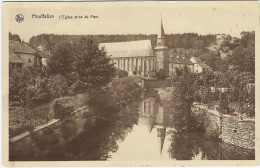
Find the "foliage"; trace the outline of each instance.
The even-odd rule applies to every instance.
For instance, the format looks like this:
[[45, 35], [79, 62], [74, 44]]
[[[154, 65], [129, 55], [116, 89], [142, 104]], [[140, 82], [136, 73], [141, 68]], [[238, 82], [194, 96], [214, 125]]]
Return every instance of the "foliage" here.
[[114, 76], [115, 70], [113, 63], [110, 62], [110, 58], [106, 56], [106, 52], [102, 49], [103, 50], [99, 50], [98, 45], [91, 40], [87, 40], [83, 38], [73, 44], [73, 51], [76, 57], [75, 61], [76, 60], [74, 65], [80, 81], [85, 84], [85, 85], [90, 84], [94, 86], [102, 86], [106, 84], [111, 81]]
[[119, 78], [126, 77], [128, 76], [128, 72], [123, 70], [118, 69], [117, 68], [115, 72], [116, 76], [118, 76]]
[[[98, 43], [117, 42], [127, 41], [142, 40], [147, 40], [147, 39], [151, 40], [152, 46], [156, 46], [157, 37], [158, 36], [154, 34], [150, 35], [138, 34], [116, 35], [64, 35], [44, 34], [40, 34], [42, 35], [33, 36], [29, 41], [29, 43], [36, 47], [40, 45], [44, 47], [45, 49], [53, 51], [55, 44], [61, 43], [65, 41], [76, 41], [82, 38], [91, 39], [92, 39]], [[182, 34], [172, 34], [166, 35], [166, 39], [167, 45], [170, 48], [183, 48], [188, 49], [192, 48], [197, 49], [201, 49], [204, 47], [210, 46], [213, 43], [215, 43], [215, 35], [199, 35], [195, 33], [186, 33]]]
[[160, 69], [157, 75], [157, 78], [161, 80], [164, 80], [166, 77], [165, 70], [164, 69]]
[[64, 43], [59, 43], [55, 46], [54, 53], [47, 58], [47, 63], [49, 72], [51, 75], [55, 75], [59, 74], [65, 77], [69, 85], [70, 85], [74, 82], [75, 68], [73, 64], [75, 61], [75, 57], [71, 55], [72, 48], [72, 44], [68, 42], [62, 42]]
[[235, 48], [232, 53], [233, 54], [228, 55], [227, 60], [228, 64], [234, 66], [241, 72], [249, 72], [253, 74], [254, 76], [255, 72], [255, 32], [242, 32], [241, 35], [242, 36], [240, 40], [238, 38], [238, 42], [236, 43], [241, 44]]
[[171, 109], [170, 111], [173, 125], [176, 130], [177, 131], [181, 131], [189, 129], [191, 129], [190, 125], [189, 127], [191, 117], [190, 112], [191, 114], [191, 106], [194, 99], [195, 88], [193, 84], [195, 80], [195, 78], [194, 74], [189, 73], [185, 73], [177, 79], [179, 80], [173, 90], [172, 97], [171, 105]]
[[94, 41], [85, 39], [81, 39], [72, 43], [66, 42], [61, 43], [57, 45], [52, 56], [48, 58], [48, 66], [50, 73], [54, 75], [56, 74], [60, 74], [64, 76], [68, 82], [68, 85], [71, 86], [71, 91], [76, 91], [76, 93], [86, 89], [90, 86], [102, 86], [106, 84], [111, 81], [114, 75], [115, 69], [112, 63], [110, 63], [110, 58], [106, 56], [105, 50], [99, 50], [97, 45]]
[[200, 93], [201, 101], [202, 103], [206, 104], [211, 102], [211, 98], [210, 100], [211, 96], [211, 92], [209, 87], [203, 87], [200, 89]]
[[20, 41], [21, 41], [21, 39], [19, 35], [15, 34], [13, 34], [9, 32], [9, 40]]
[[48, 81], [46, 77], [40, 78], [42, 77], [36, 77], [35, 86], [32, 86], [27, 88], [26, 99], [28, 104], [33, 106], [34, 105], [38, 105], [48, 103], [50, 100], [50, 96], [49, 98], [50, 93], [48, 89]]
[[9, 98], [10, 102], [14, 101], [18, 101], [19, 102], [21, 106], [30, 106], [48, 103], [50, 100], [49, 96], [50, 94], [48, 87], [48, 81], [46, 72], [41, 70], [37, 70], [33, 68], [29, 68], [24, 70], [19, 71], [15, 69], [11, 70], [10, 69], [9, 78], [10, 76], [9, 85], [9, 93], [10, 97]]
[[116, 80], [112, 81], [111, 88], [112, 93], [115, 100], [119, 105], [125, 105], [129, 102], [139, 99], [142, 91], [142, 89], [132, 78], [128, 77], [123, 77], [125, 78], [114, 79]]
[[228, 95], [223, 93], [221, 94], [220, 95], [221, 99], [220, 100], [219, 108], [220, 112], [222, 112], [224, 114], [229, 114], [231, 112], [228, 105], [229, 105], [229, 101], [227, 96]]
[[68, 83], [65, 77], [59, 74], [56, 75], [52, 77], [48, 80], [48, 87], [52, 96], [52, 98], [56, 98], [58, 97], [65, 96], [67, 94], [68, 90]]
[[53, 106], [54, 113], [54, 117], [57, 118], [64, 118], [71, 114], [74, 110], [74, 105], [75, 104], [71, 103], [70, 99], [65, 97], [65, 98], [56, 99]]
[[215, 71], [220, 69], [219, 65], [220, 67], [221, 58], [219, 53], [214, 51], [208, 51], [210, 52], [206, 52], [206, 53], [199, 56], [199, 58], [214, 70], [215, 70]]

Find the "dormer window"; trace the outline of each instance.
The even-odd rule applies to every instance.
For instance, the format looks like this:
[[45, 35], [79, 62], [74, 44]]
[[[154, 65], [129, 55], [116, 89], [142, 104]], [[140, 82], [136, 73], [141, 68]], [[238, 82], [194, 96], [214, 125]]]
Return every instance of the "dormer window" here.
[[29, 58], [28, 62], [31, 63], [31, 59]]

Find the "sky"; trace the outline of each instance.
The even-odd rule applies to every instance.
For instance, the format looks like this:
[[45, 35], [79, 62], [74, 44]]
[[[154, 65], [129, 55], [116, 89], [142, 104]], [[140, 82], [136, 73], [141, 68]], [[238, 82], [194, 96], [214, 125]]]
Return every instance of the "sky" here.
[[[236, 2], [232, 1], [228, 2], [207, 2], [203, 1], [199, 2], [168, 2], [101, 2], [79, 3], [24, 3], [8, 6], [10, 10], [8, 21], [9, 21], [9, 31], [13, 34], [18, 34], [24, 41], [28, 42], [31, 37], [41, 34], [86, 34], [84, 35], [93, 34], [158, 34], [160, 29], [160, 21], [161, 15], [164, 28], [166, 34], [175, 33], [187, 33], [192, 32], [200, 34], [213, 34], [222, 33], [229, 34], [233, 36], [239, 36], [242, 31], [254, 31], [259, 22], [255, 20], [259, 18], [257, 2], [244, 2], [246, 1]], [[97, 15], [99, 18], [91, 19], [59, 19], [60, 15], [73, 16]], [[54, 19], [32, 19], [33, 14], [39, 15], [44, 14], [54, 15]], [[24, 15], [24, 21], [20, 23], [16, 22], [15, 17], [18, 13]]]

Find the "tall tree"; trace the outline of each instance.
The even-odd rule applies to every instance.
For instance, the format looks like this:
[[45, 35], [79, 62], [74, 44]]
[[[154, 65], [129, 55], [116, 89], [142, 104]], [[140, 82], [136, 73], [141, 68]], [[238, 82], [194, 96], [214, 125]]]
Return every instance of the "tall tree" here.
[[111, 81], [115, 73], [115, 69], [113, 65], [110, 61], [111, 60], [106, 54], [105, 50], [99, 50], [98, 45], [92, 40], [88, 40], [84, 38], [73, 42], [63, 42], [57, 45], [54, 50], [54, 54], [47, 59], [48, 66], [50, 73], [54, 75], [59, 74], [63, 75], [67, 80], [69, 85], [77, 89], [82, 90], [86, 89], [89, 85], [96, 86], [101, 86]]
[[115, 74], [115, 70], [114, 65], [115, 64], [111, 63], [111, 59], [107, 56], [105, 51], [104, 50], [104, 49], [99, 50], [98, 45], [92, 40], [83, 38], [78, 41], [75, 42], [73, 46], [73, 53], [76, 57], [74, 65], [77, 73], [78, 73], [79, 80], [85, 84], [90, 84], [96, 86], [101, 86], [111, 81]]

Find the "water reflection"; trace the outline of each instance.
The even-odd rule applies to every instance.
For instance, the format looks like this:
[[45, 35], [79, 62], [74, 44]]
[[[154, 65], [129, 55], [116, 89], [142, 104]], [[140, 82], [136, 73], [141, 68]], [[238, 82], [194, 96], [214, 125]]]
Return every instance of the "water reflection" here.
[[[211, 159], [215, 160], [220, 159], [254, 159], [254, 151], [244, 149], [217, 141], [206, 139], [202, 133], [177, 133], [171, 125], [167, 103], [163, 105], [158, 98], [154, 97], [147, 98], [141, 102], [134, 102], [124, 107], [116, 108], [110, 104], [105, 106], [106, 99], [103, 96], [103, 99], [98, 99], [89, 102], [89, 108], [92, 114], [99, 114], [91, 118], [83, 113], [78, 113], [74, 116], [66, 119], [59, 123], [30, 136], [15, 144], [10, 144], [10, 160], [103, 160], [174, 160]], [[103, 101], [104, 106], [100, 106], [100, 100]]]

